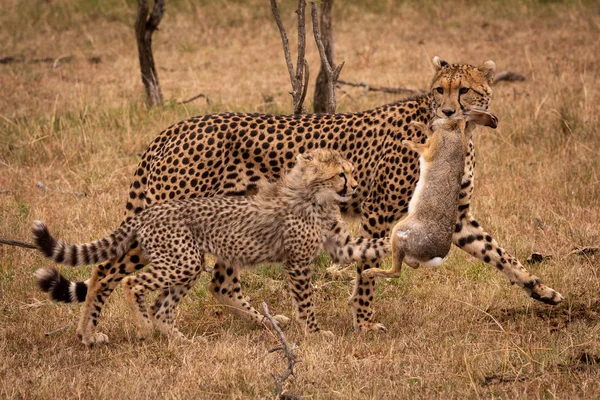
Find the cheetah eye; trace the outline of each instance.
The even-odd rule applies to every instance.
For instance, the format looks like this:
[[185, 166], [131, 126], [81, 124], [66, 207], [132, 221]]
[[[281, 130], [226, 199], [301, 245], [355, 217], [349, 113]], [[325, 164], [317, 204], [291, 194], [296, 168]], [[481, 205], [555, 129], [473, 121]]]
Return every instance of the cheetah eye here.
[[342, 178], [345, 178], [345, 174], [342, 172], [343, 173], [339, 173], [338, 176]]
[[462, 87], [464, 88], [460, 88], [459, 93], [461, 95], [468, 93], [470, 90], [470, 88]]
[[435, 91], [439, 93], [439, 94], [443, 94], [444, 93], [444, 89], [442, 87], [438, 87], [434, 89], [436, 90]]

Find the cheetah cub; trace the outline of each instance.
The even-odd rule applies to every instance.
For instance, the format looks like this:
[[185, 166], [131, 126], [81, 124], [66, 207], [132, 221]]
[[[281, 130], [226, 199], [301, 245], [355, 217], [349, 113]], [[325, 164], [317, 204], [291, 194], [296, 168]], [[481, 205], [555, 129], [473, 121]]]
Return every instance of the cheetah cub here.
[[362, 274], [368, 277], [379, 277], [396, 278], [400, 276], [402, 261], [416, 269], [419, 265], [430, 266], [439, 266], [451, 248], [453, 230], [457, 220], [459, 196], [461, 181], [464, 172], [465, 156], [472, 129], [467, 128], [467, 122], [471, 121], [476, 124], [497, 128], [497, 118], [488, 112], [475, 110], [464, 112], [465, 117], [433, 120], [433, 132], [424, 124], [416, 122], [412, 123], [427, 135], [428, 139], [423, 145], [404, 140], [403, 145], [420, 154], [420, 177], [414, 194], [409, 203], [408, 215], [394, 226], [391, 236], [392, 248], [392, 268], [388, 270], [378, 268], [366, 270]]
[[[196, 198], [154, 204], [125, 222], [111, 235], [91, 243], [83, 244], [68, 244], [52, 237], [43, 222], [35, 221], [33, 229], [34, 241], [38, 249], [47, 257], [58, 263], [74, 266], [119, 258], [132, 248], [139, 245], [146, 260], [139, 261], [141, 266], [149, 262], [150, 266], [139, 274], [126, 277], [123, 281], [125, 296], [133, 313], [139, 339], [145, 339], [152, 331], [152, 325], [164, 334], [184, 338], [174, 326], [175, 308], [204, 270], [204, 255], [208, 253], [216, 258], [217, 266], [209, 286], [211, 294], [238, 314], [259, 323], [263, 323], [263, 316], [248, 304], [241, 292], [239, 268], [267, 263], [282, 263], [287, 276], [287, 283], [297, 309], [297, 318], [305, 323], [309, 332], [320, 332], [315, 316], [310, 279], [312, 264], [323, 249], [337, 262], [346, 263], [377, 260], [390, 250], [389, 239], [352, 239], [340, 214], [339, 203], [348, 201], [358, 185], [353, 176], [353, 165], [337, 152], [323, 149], [297, 156], [295, 166], [277, 182], [262, 184], [254, 197], [232, 197]], [[149, 291], [160, 291], [149, 312], [144, 302]], [[55, 270], [41, 269], [36, 273], [41, 281]], [[288, 318], [276, 315], [275, 321], [286, 324]]]

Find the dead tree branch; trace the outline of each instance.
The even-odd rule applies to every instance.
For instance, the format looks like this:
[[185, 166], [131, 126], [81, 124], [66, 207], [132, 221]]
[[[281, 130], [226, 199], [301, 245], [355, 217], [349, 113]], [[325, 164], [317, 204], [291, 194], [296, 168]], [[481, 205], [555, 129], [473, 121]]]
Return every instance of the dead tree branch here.
[[360, 82], [356, 83], [338, 79], [337, 82], [338, 84], [343, 85], [354, 87], [364, 87], [365, 93], [371, 91], [381, 92], [395, 94], [411, 94], [426, 93], [422, 90], [416, 90], [404, 88], [379, 87], [370, 85], [364, 82]]
[[501, 81], [513, 82], [518, 81], [524, 81], [526, 80], [525, 76], [521, 75], [521, 74], [509, 71], [502, 71], [495, 75], [494, 81], [494, 85], [495, 84]]
[[164, 13], [165, 4], [163, 0], [155, 0], [151, 14], [148, 16], [149, 10], [147, 0], [138, 0], [137, 17], [136, 16], [135, 28], [142, 81], [146, 90], [149, 106], [163, 105], [163, 99], [159, 84], [152, 51], [152, 34], [157, 30]]
[[64, 191], [52, 189], [49, 188], [44, 184], [40, 181], [36, 182], [36, 187], [45, 192], [49, 192], [61, 194], [74, 195], [78, 197], [86, 196], [86, 193], [82, 192], [78, 192]]
[[314, 112], [319, 112], [334, 113], [337, 105], [335, 93], [336, 83], [344, 63], [340, 64], [334, 70], [333, 54], [334, 56], [333, 43], [332, 18], [331, 14], [332, 10], [333, 0], [323, 0], [321, 6], [321, 17], [319, 22], [317, 8], [315, 1], [311, 1], [311, 13], [314, 37], [317, 45], [321, 61], [321, 68], [317, 77], [314, 98]]
[[17, 240], [12, 240], [8, 239], [0, 238], [0, 244], [2, 244], [12, 246], [22, 247], [24, 248], [37, 249], [37, 248], [33, 243]]
[[289, 399], [297, 399], [300, 397], [290, 394], [283, 394], [283, 382], [290, 376], [294, 376], [294, 367], [296, 363], [301, 362], [296, 360], [293, 351], [296, 347], [294, 345], [290, 346], [287, 342], [285, 335], [271, 315], [270, 315], [267, 304], [264, 302], [262, 303], [265, 317], [270, 323], [279, 336], [281, 343], [281, 345], [272, 348], [268, 350], [268, 353], [272, 353], [278, 351], [282, 351], [288, 362], [287, 369], [280, 375], [271, 374], [275, 381], [274, 395], [276, 399], [280, 399], [284, 398]]
[[305, 28], [305, 14], [306, 0], [298, 0], [298, 8], [296, 12], [298, 16], [298, 55], [295, 72], [291, 57], [288, 38], [279, 13], [276, 0], [270, 0], [272, 11], [282, 39], [284, 54], [289, 75], [292, 87], [291, 95], [293, 100], [294, 114], [300, 114], [306, 112], [303, 105], [306, 96], [307, 84], [309, 74], [308, 65], [305, 58], [306, 39]]
[[205, 98], [207, 104], [210, 104], [210, 99], [205, 94], [201, 93], [197, 95], [185, 100], [180, 101], [180, 104], [186, 104], [191, 102], [199, 98]]

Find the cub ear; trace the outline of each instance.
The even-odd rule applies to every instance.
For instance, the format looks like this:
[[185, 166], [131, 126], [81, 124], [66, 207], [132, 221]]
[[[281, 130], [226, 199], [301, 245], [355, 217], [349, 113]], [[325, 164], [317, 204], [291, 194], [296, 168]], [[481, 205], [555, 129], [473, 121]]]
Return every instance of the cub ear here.
[[436, 55], [432, 60], [432, 63], [437, 72], [438, 71], [444, 67], [448, 66], [450, 64]]
[[476, 110], [474, 109], [467, 112], [467, 120], [471, 121], [478, 125], [483, 126], [491, 127], [492, 129], [496, 128], [498, 124], [498, 120], [496, 116], [486, 111]]
[[493, 80], [495, 75], [496, 65], [492, 60], [487, 60], [480, 68], [480, 69], [484, 74], [485, 78], [487, 79], [489, 84], [493, 83]]
[[298, 154], [296, 157], [296, 162], [298, 163], [302, 163], [304, 162], [313, 160], [313, 155], [310, 153], [301, 153], [303, 154]]

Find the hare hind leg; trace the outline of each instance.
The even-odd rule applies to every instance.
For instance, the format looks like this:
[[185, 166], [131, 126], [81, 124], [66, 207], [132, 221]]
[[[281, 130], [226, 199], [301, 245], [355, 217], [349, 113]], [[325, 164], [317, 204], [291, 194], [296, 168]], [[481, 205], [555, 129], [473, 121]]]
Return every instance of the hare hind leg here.
[[400, 277], [403, 261], [405, 256], [406, 236], [405, 232], [398, 232], [394, 229], [392, 233], [392, 268], [388, 270], [385, 270], [381, 268], [374, 268], [363, 271], [362, 275], [368, 278], [380, 277], [391, 278], [396, 278]]

